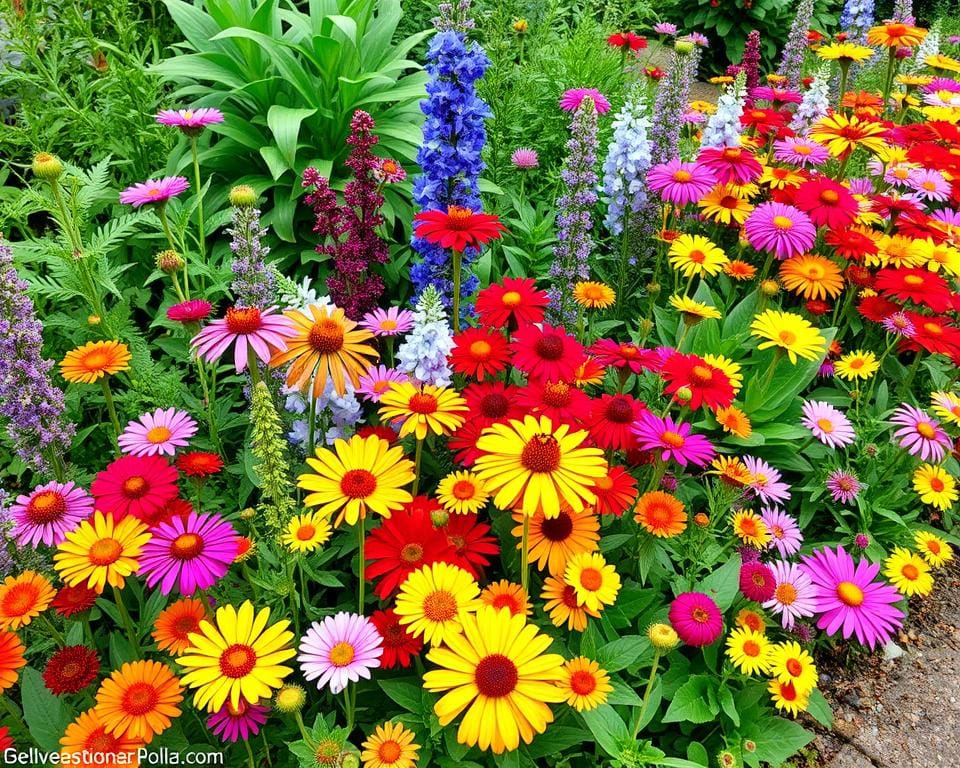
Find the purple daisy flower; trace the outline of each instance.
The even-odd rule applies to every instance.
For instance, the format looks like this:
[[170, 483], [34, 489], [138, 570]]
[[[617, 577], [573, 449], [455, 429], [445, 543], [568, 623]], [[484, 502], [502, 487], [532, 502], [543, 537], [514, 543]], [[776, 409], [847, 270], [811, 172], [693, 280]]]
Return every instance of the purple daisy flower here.
[[700, 435], [691, 434], [691, 425], [683, 422], [675, 422], [668, 416], [660, 417], [645, 409], [631, 428], [636, 437], [639, 447], [643, 450], [651, 450], [657, 452], [661, 461], [665, 462], [672, 459], [684, 467], [689, 463], [699, 466], [704, 466], [712, 460], [715, 454], [714, 448], [706, 438]]
[[610, 103], [597, 89], [591, 88], [573, 88], [564, 92], [560, 100], [560, 108], [568, 112], [575, 112], [580, 106], [583, 100], [588, 97], [592, 99], [597, 113], [604, 114], [610, 110]]
[[678, 28], [675, 24], [667, 22], [662, 22], [655, 24], [652, 28], [653, 32], [659, 35], [664, 35], [673, 36], [677, 34]]
[[910, 186], [920, 198], [929, 201], [943, 202], [950, 198], [951, 190], [951, 185], [944, 177], [942, 173], [933, 169], [912, 169], [908, 181]]
[[812, 616], [818, 611], [817, 590], [810, 577], [797, 564], [783, 561], [776, 561], [770, 564], [777, 586], [772, 597], [763, 603], [763, 607], [780, 616], [783, 628], [792, 630], [797, 619]]
[[787, 557], [797, 553], [800, 549], [803, 541], [803, 537], [796, 519], [782, 510], [763, 508], [761, 512], [761, 518], [766, 525], [771, 536], [770, 541], [767, 546], [778, 551], [781, 557]]
[[123, 453], [136, 456], [143, 456], [163, 454], [173, 455], [179, 447], [186, 446], [190, 438], [196, 434], [198, 427], [197, 422], [187, 413], [171, 407], [165, 410], [159, 408], [152, 412], [141, 415], [137, 420], [130, 421], [118, 440], [119, 447]]
[[170, 199], [178, 195], [190, 187], [186, 178], [179, 176], [148, 180], [145, 182], [132, 185], [120, 193], [119, 199], [121, 203], [128, 204], [138, 207], [148, 204], [166, 203]]
[[899, 446], [908, 450], [911, 455], [918, 456], [924, 461], [940, 462], [952, 446], [951, 440], [938, 421], [919, 408], [903, 403], [896, 409], [890, 419], [890, 423], [901, 426], [894, 433], [894, 437], [899, 439]]
[[779, 505], [789, 499], [791, 495], [788, 484], [781, 481], [781, 473], [775, 468], [761, 459], [748, 455], [744, 455], [743, 460], [753, 478], [749, 486], [762, 503], [770, 505]]
[[258, 735], [260, 728], [267, 720], [269, 709], [258, 704], [250, 704], [245, 699], [240, 698], [238, 707], [234, 708], [229, 699], [223, 704], [220, 710], [208, 716], [206, 723], [208, 729], [222, 741], [235, 743], [239, 740], [247, 741], [250, 737]]
[[393, 306], [387, 309], [377, 308], [365, 314], [359, 325], [363, 328], [371, 332], [376, 336], [393, 336], [405, 333], [413, 327], [414, 321], [413, 311]]
[[220, 109], [204, 107], [196, 109], [162, 110], [156, 116], [156, 122], [163, 125], [177, 127], [183, 129], [202, 129], [210, 125], [224, 122], [224, 116]]
[[756, 207], [746, 219], [744, 227], [748, 241], [755, 249], [774, 253], [777, 259], [782, 260], [805, 253], [812, 247], [816, 239], [816, 229], [808, 215], [792, 206], [776, 202], [767, 202]]
[[852, 503], [856, 498], [861, 488], [860, 482], [852, 473], [839, 469], [835, 469], [828, 476], [826, 482], [826, 486], [835, 501], [846, 504]]
[[832, 448], [841, 448], [852, 444], [856, 438], [851, 422], [841, 411], [829, 403], [818, 401], [804, 401], [802, 408], [803, 416], [800, 423], [810, 430], [815, 438], [824, 444]]
[[356, 393], [362, 395], [367, 401], [378, 403], [383, 395], [387, 392], [392, 382], [405, 382], [410, 380], [408, 375], [394, 368], [388, 368], [383, 365], [370, 367], [367, 372], [359, 378], [359, 386], [355, 389]]
[[511, 162], [515, 168], [522, 170], [530, 170], [539, 167], [539, 159], [538, 154], [535, 150], [528, 148], [518, 148], [511, 154]]
[[705, 167], [694, 162], [684, 162], [678, 158], [649, 168], [647, 175], [647, 187], [652, 190], [658, 192], [663, 200], [679, 206], [697, 202], [709, 192], [718, 183], [715, 174]]
[[10, 534], [20, 547], [30, 546], [35, 547], [41, 542], [49, 546], [56, 546], [63, 542], [67, 534], [94, 512], [94, 501], [85, 490], [77, 486], [72, 481], [62, 484], [54, 481], [37, 487], [27, 495], [19, 495], [10, 510], [14, 525]]
[[383, 652], [383, 641], [374, 624], [364, 616], [340, 611], [334, 616], [328, 616], [321, 622], [314, 622], [301, 639], [298, 658], [305, 680], [316, 680], [319, 689], [327, 685], [334, 694], [341, 692], [349, 682], [358, 682], [360, 678], [370, 679], [370, 670], [380, 666], [380, 658]]
[[831, 636], [840, 633], [845, 640], [854, 635], [860, 644], [873, 648], [890, 640], [894, 632], [902, 626], [904, 613], [893, 605], [903, 599], [894, 587], [882, 581], [874, 581], [881, 567], [880, 563], [873, 564], [862, 558], [857, 564], [841, 545], [834, 550], [824, 548], [802, 558], [801, 569], [808, 575], [815, 586], [819, 617], [816, 626]]
[[774, 142], [774, 159], [780, 162], [801, 167], [812, 166], [819, 166], [825, 163], [830, 157], [829, 152], [825, 147], [811, 140], [803, 138], [786, 138]]
[[916, 333], [915, 327], [909, 317], [904, 312], [895, 312], [882, 320], [882, 327], [889, 333], [907, 338], [912, 338]]

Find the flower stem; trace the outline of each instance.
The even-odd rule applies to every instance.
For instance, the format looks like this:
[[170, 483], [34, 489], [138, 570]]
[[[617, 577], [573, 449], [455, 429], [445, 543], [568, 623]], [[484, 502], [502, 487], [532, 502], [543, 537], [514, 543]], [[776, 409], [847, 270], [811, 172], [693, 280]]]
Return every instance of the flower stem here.
[[843, 113], [842, 102], [844, 94], [845, 94], [850, 64], [849, 62], [841, 62], [839, 66], [840, 70], [840, 77], [839, 92], [837, 108], [838, 112]]
[[137, 655], [141, 655], [141, 650], [138, 638], [134, 629], [131, 618], [123, 602], [120, 590], [117, 586], [112, 586], [114, 597], [122, 622], [129, 638]]
[[[158, 214], [164, 232], [171, 250], [178, 252], [178, 251], [166, 213], [166, 204], [165, 202], [158, 205]], [[184, 296], [189, 299], [190, 293], [188, 267], [188, 261], [186, 255], [183, 255], [184, 262], [183, 266], [184, 288]]]
[[415, 464], [414, 471], [415, 475], [413, 483], [412, 494], [414, 497], [418, 494], [420, 479], [420, 473], [422, 454], [423, 440], [417, 438], [415, 453]]
[[300, 712], [298, 711], [294, 713], [296, 722], [301, 736], [305, 743], [309, 746], [311, 750], [314, 750], [316, 746], [306, 729]]
[[462, 253], [457, 250], [453, 250], [452, 255], [452, 275], [453, 285], [452, 308], [452, 326], [454, 333], [459, 333], [460, 329], [460, 293], [462, 261]]
[[771, 363], [761, 389], [765, 394], [772, 382], [780, 357], [780, 354], [775, 354], [774, 359]]
[[[106, 376], [100, 378], [101, 387], [113, 428], [115, 437], [118, 442], [121, 433], [121, 429], [108, 379]], [[118, 443], [117, 442], [117, 456], [120, 452]]]
[[524, 592], [525, 596], [529, 596], [529, 562], [528, 564], [529, 542], [530, 516], [525, 512], [523, 514], [523, 525], [521, 547], [521, 585]]
[[256, 768], [256, 764], [255, 762], [253, 753], [248, 740], [244, 739], [240, 739], [243, 741], [246, 751], [248, 759], [248, 763], [250, 768]]
[[313, 394], [312, 384], [307, 390], [308, 406], [308, 421], [306, 453], [306, 457], [314, 457], [315, 453], [315, 436], [317, 409], [316, 410], [317, 401]]
[[359, 598], [358, 602], [359, 608], [358, 613], [363, 615], [364, 611], [365, 571], [365, 515], [361, 514], [358, 521], [357, 525], [359, 544], [359, 588], [358, 586]]
[[197, 145], [197, 137], [194, 136], [190, 138], [193, 163], [193, 167], [196, 185], [198, 220], [198, 246], [201, 259], [205, 259], [205, 223], [203, 211], [203, 188], [201, 182], [199, 161]]
[[660, 658], [660, 654], [658, 650], [655, 654], [642, 702], [639, 714], [635, 723], [632, 740], [636, 741], [649, 701], [653, 686], [655, 682]]
[[261, 381], [260, 372], [258, 366], [258, 359], [252, 345], [248, 345], [248, 352], [247, 367], [251, 380], [251, 392]]
[[43, 613], [39, 617], [46, 626], [51, 635], [57, 644], [64, 647], [66, 644], [65, 640], [62, 634], [56, 629], [52, 623]]

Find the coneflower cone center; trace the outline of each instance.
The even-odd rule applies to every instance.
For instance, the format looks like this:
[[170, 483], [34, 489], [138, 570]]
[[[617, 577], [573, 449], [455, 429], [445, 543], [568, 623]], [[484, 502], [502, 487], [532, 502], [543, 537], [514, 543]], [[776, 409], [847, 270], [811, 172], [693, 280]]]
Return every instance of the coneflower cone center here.
[[713, 378], [713, 371], [708, 366], [702, 365], [694, 365], [689, 372], [689, 382], [695, 386], [704, 386], [712, 382]]
[[916, 424], [916, 430], [919, 435], [927, 440], [931, 440], [936, 437], [936, 430], [930, 423], [921, 421]]
[[781, 231], [785, 231], [790, 230], [793, 226], [793, 221], [786, 216], [778, 215], [773, 218], [773, 224], [775, 228]]
[[475, 668], [475, 684], [482, 695], [492, 698], [498, 698], [506, 696], [513, 692], [516, 687], [519, 677], [518, 669], [512, 660], [501, 654], [492, 654], [482, 658]]
[[558, 542], [566, 540], [573, 531], [573, 522], [571, 517], [566, 511], [561, 511], [555, 518], [544, 519], [541, 525], [541, 530], [545, 538], [551, 541]]
[[634, 412], [629, 400], [622, 396], [615, 396], [608, 402], [605, 413], [607, 420], [616, 423], [621, 423], [623, 424], [632, 422], [634, 418]]
[[353, 499], [361, 499], [369, 497], [376, 491], [377, 485], [377, 481], [375, 476], [367, 470], [357, 469], [346, 471], [340, 482], [341, 492], [346, 496]]
[[473, 212], [471, 209], [461, 206], [448, 206], [447, 213], [447, 219], [446, 226], [450, 229], [457, 231], [469, 229]]
[[562, 358], [564, 347], [563, 340], [558, 334], [548, 333], [540, 337], [535, 344], [535, 350], [538, 356], [546, 360], [556, 360]]
[[545, 405], [559, 408], [567, 406], [571, 400], [571, 393], [570, 386], [564, 382], [552, 382], [545, 385], [543, 389], [542, 399]]
[[570, 680], [570, 686], [574, 693], [583, 696], [588, 695], [596, 689], [597, 685], [595, 676], [588, 671], [580, 670], [572, 674]]
[[146, 440], [153, 444], [160, 444], [165, 442], [172, 437], [172, 432], [167, 426], [155, 426], [146, 433]]
[[531, 472], [548, 473], [555, 471], [559, 467], [561, 460], [561, 454], [559, 443], [552, 435], [539, 434], [531, 438], [522, 451], [520, 459], [522, 465]]
[[145, 682], [137, 682], [130, 686], [125, 692], [122, 699], [122, 708], [126, 715], [141, 716], [151, 711], [156, 707], [159, 697], [154, 686]]
[[786, 660], [785, 666], [790, 675], [794, 677], [801, 675], [803, 671], [803, 667], [799, 660], [793, 658]]
[[490, 343], [484, 340], [478, 340], [471, 343], [469, 347], [470, 354], [474, 359], [483, 360], [487, 359], [490, 355], [492, 350]]
[[846, 605], [852, 607], [858, 607], [863, 603], [865, 598], [864, 593], [860, 587], [852, 582], [845, 581], [839, 583], [836, 589], [837, 597]]
[[88, 559], [90, 563], [96, 566], [106, 566], [112, 564], [120, 557], [122, 550], [122, 545], [116, 539], [110, 538], [104, 538], [95, 542], [90, 548], [88, 552]]
[[661, 440], [666, 446], [673, 448], [681, 448], [684, 444], [684, 437], [675, 431], [667, 430], [662, 433]]
[[501, 298], [501, 302], [505, 307], [512, 308], [519, 306], [522, 302], [522, 295], [516, 291], [506, 291]]
[[247, 335], [261, 329], [262, 325], [262, 319], [260, 309], [253, 307], [242, 308], [232, 307], [227, 310], [225, 317], [226, 327], [229, 332], [234, 335]]
[[301, 541], [308, 541], [313, 538], [316, 532], [316, 528], [310, 524], [306, 524], [297, 529], [296, 538]]
[[320, 319], [314, 323], [308, 334], [308, 342], [312, 349], [322, 355], [331, 355], [341, 350], [344, 344], [344, 330], [341, 324], [332, 319]]
[[901, 570], [903, 577], [911, 581], [916, 580], [919, 576], [919, 570], [913, 563], [908, 563], [903, 566]]
[[179, 560], [186, 560], [193, 559], [200, 555], [204, 548], [204, 542], [201, 536], [195, 533], [188, 532], [177, 536], [170, 545], [170, 556]]
[[761, 651], [759, 644], [752, 640], [748, 640], [743, 644], [742, 648], [744, 655], [751, 657], [758, 657]]
[[473, 482], [466, 480], [459, 480], [452, 486], [452, 495], [459, 500], [473, 499], [477, 492], [477, 490]]
[[132, 499], [137, 499], [146, 495], [149, 490], [149, 484], [143, 476], [135, 475], [125, 479], [122, 485], [122, 490], [125, 497]]
[[497, 393], [487, 395], [483, 398], [480, 405], [480, 409], [484, 416], [488, 418], [498, 419], [506, 415], [510, 407], [510, 401], [504, 394]]
[[438, 401], [434, 395], [427, 393], [419, 392], [412, 395], [409, 400], [408, 409], [413, 413], [423, 415], [435, 413], [438, 409]]
[[254, 669], [258, 657], [250, 645], [235, 643], [222, 652], [219, 661], [220, 672], [226, 677], [233, 679], [245, 677]]
[[25, 511], [25, 515], [27, 522], [33, 525], [42, 525], [57, 521], [66, 511], [67, 507], [64, 497], [56, 491], [49, 490], [38, 493], [31, 498]]
[[182, 639], [187, 639], [189, 632], [196, 632], [199, 628], [199, 622], [192, 616], [183, 616], [175, 620], [172, 629], [172, 633]]

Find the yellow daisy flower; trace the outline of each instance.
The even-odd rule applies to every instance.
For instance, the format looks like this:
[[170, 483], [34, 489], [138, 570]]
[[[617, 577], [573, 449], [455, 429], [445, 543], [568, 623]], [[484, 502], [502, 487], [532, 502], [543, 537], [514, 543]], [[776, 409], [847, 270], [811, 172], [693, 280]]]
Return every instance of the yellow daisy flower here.
[[933, 589], [933, 578], [930, 572], [930, 566], [920, 555], [902, 547], [895, 547], [893, 551], [884, 561], [883, 574], [900, 593], [908, 597], [916, 595], [927, 596]]
[[415, 636], [423, 636], [424, 642], [437, 646], [460, 634], [465, 618], [481, 605], [478, 599], [480, 588], [471, 574], [460, 567], [443, 562], [436, 562], [412, 572], [401, 585], [396, 600], [395, 610], [401, 624], [406, 626], [409, 633]]

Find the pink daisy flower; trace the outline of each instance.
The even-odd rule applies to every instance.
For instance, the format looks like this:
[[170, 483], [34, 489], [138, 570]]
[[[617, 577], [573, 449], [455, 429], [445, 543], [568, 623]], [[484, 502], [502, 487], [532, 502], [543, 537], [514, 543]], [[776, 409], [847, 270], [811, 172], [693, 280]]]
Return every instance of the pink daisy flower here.
[[648, 410], [643, 410], [631, 429], [637, 438], [638, 447], [642, 450], [652, 450], [658, 452], [660, 460], [665, 462], [672, 459], [684, 467], [689, 463], [699, 466], [704, 466], [714, 458], [715, 450], [705, 436], [691, 434], [691, 424], [680, 422], [675, 423], [670, 416], [660, 417]]
[[647, 176], [647, 187], [659, 193], [662, 200], [680, 206], [697, 202], [709, 192], [718, 183], [715, 174], [703, 166], [693, 162], [684, 162], [678, 158], [650, 167]]
[[189, 414], [171, 407], [165, 410], [157, 408], [154, 412], [141, 415], [138, 419], [130, 421], [122, 434], [118, 437], [118, 443], [123, 453], [137, 456], [145, 456], [157, 454], [173, 455], [178, 447], [186, 446], [191, 438], [196, 434], [198, 428], [197, 423]]
[[849, 504], [855, 500], [861, 488], [861, 484], [855, 475], [841, 469], [835, 469], [828, 476], [826, 482], [826, 486], [835, 501], [840, 503]]
[[359, 325], [363, 328], [370, 331], [376, 336], [394, 336], [409, 331], [413, 326], [414, 322], [413, 311], [393, 306], [386, 310], [377, 308], [365, 314]]
[[406, 179], [407, 173], [405, 169], [401, 166], [399, 162], [391, 158], [383, 158], [376, 161], [372, 171], [374, 178], [385, 183], [399, 183]]
[[94, 501], [85, 490], [75, 485], [72, 481], [62, 484], [54, 481], [37, 487], [27, 495], [19, 495], [10, 510], [14, 523], [10, 535], [20, 547], [29, 546], [35, 547], [41, 542], [49, 546], [57, 546], [83, 520], [94, 512]]
[[748, 599], [757, 602], [763, 602], [770, 599], [773, 595], [777, 586], [777, 582], [771, 569], [766, 565], [758, 561], [759, 560], [744, 562], [741, 566], [739, 577], [739, 585], [741, 593]]
[[266, 707], [256, 704], [251, 704], [241, 697], [238, 706], [233, 708], [229, 698], [218, 711], [209, 715], [206, 721], [207, 728], [222, 741], [234, 743], [240, 740], [246, 741], [252, 736], [258, 735], [260, 728], [266, 721], [270, 710]]
[[915, 335], [916, 329], [909, 317], [903, 312], [898, 311], [883, 319], [881, 324], [887, 333], [907, 338], [911, 338]]
[[901, 426], [894, 433], [894, 437], [899, 439], [899, 446], [908, 450], [911, 455], [918, 456], [924, 461], [940, 462], [952, 446], [951, 440], [938, 421], [919, 408], [903, 403], [896, 409], [890, 419], [890, 423]]
[[772, 549], [776, 549], [782, 557], [787, 557], [799, 551], [803, 541], [803, 537], [796, 519], [782, 510], [763, 508], [761, 512], [761, 517], [771, 535], [771, 539], [767, 546]]
[[763, 603], [763, 607], [780, 617], [783, 628], [792, 629], [797, 619], [813, 616], [818, 611], [817, 592], [809, 576], [795, 563], [777, 561], [769, 564], [777, 585], [772, 597]]
[[744, 455], [743, 460], [753, 478], [749, 486], [760, 500], [765, 504], [779, 505], [791, 497], [788, 483], [781, 482], [781, 473], [775, 468], [761, 459], [748, 455]]
[[231, 345], [235, 343], [234, 356], [235, 369], [237, 373], [247, 369], [249, 352], [251, 349], [257, 358], [264, 363], [269, 361], [274, 351], [286, 351], [286, 338], [293, 335], [294, 329], [291, 321], [286, 316], [273, 314], [277, 307], [272, 307], [262, 311], [255, 307], [232, 307], [227, 310], [224, 318], [212, 321], [195, 336], [191, 342], [200, 357], [211, 363], [219, 360]]
[[580, 106], [583, 100], [588, 97], [592, 99], [596, 110], [598, 114], [606, 114], [610, 109], [609, 101], [596, 89], [592, 88], [574, 88], [564, 92], [560, 100], [560, 108], [569, 112], [575, 112]]
[[128, 204], [138, 207], [148, 204], [166, 203], [170, 199], [178, 195], [190, 187], [186, 178], [179, 176], [157, 179], [150, 179], [145, 182], [132, 185], [120, 193], [119, 199], [121, 203]]
[[816, 230], [809, 216], [792, 206], [777, 202], [768, 202], [755, 207], [746, 220], [744, 226], [748, 242], [754, 249], [773, 253], [779, 261], [803, 254], [812, 247], [816, 239]]
[[829, 151], [821, 145], [811, 140], [804, 138], [786, 138], [774, 142], [774, 159], [780, 162], [801, 167], [822, 165], [830, 158]]
[[726, 184], [746, 184], [754, 181], [760, 177], [763, 169], [761, 164], [750, 151], [741, 147], [732, 147], [714, 148], [710, 147], [700, 151], [697, 161], [716, 175], [719, 183]]
[[832, 448], [842, 448], [853, 443], [856, 437], [851, 422], [842, 412], [829, 403], [811, 400], [803, 402], [801, 424], [810, 430], [815, 438], [824, 444]]
[[162, 125], [177, 127], [189, 135], [194, 135], [207, 126], [224, 122], [224, 117], [221, 111], [215, 108], [202, 107], [196, 109], [162, 110], [156, 115], [156, 122]]
[[383, 653], [383, 641], [374, 624], [364, 616], [340, 611], [334, 616], [328, 616], [321, 622], [314, 622], [301, 639], [298, 658], [305, 680], [316, 680], [318, 689], [328, 685], [333, 694], [341, 692], [349, 682], [358, 682], [360, 678], [370, 679], [370, 670], [380, 666], [380, 658]]
[[365, 375], [360, 377], [356, 393], [362, 395], [367, 401], [378, 403], [383, 395], [387, 392], [392, 382], [402, 382], [409, 381], [409, 376], [405, 373], [401, 372], [394, 368], [388, 368], [383, 365], [370, 367]]
[[185, 596], [191, 596], [197, 589], [204, 590], [212, 586], [226, 574], [239, 551], [239, 536], [231, 524], [216, 513], [199, 514], [192, 510], [187, 517], [175, 516], [169, 521], [151, 528], [152, 538], [142, 548], [139, 573], [145, 577], [146, 585], [151, 588], [159, 584], [161, 594], [168, 595], [175, 589]]
[[511, 162], [515, 168], [522, 170], [531, 170], [539, 167], [539, 160], [538, 153], [533, 149], [521, 147], [515, 150], [511, 156]]
[[209, 316], [212, 310], [212, 304], [206, 300], [198, 299], [192, 299], [171, 306], [166, 310], [166, 315], [168, 319], [174, 322], [187, 323], [195, 323], [205, 319]]
[[880, 563], [873, 564], [862, 558], [857, 564], [841, 545], [834, 550], [824, 548], [802, 558], [801, 569], [809, 576], [815, 587], [819, 618], [816, 626], [832, 636], [840, 632], [845, 640], [854, 635], [860, 644], [873, 648], [878, 644], [885, 644], [902, 625], [904, 613], [893, 605], [903, 599], [893, 586], [875, 579], [881, 567]]
[[908, 179], [909, 186], [915, 191], [916, 196], [927, 201], [943, 202], [949, 199], [951, 192], [951, 185], [944, 177], [942, 173], [933, 169], [913, 169]]
[[698, 592], [686, 592], [677, 596], [670, 605], [668, 616], [671, 625], [685, 644], [692, 646], [704, 646], [712, 644], [719, 638], [723, 630], [722, 615], [717, 605], [708, 595]]

